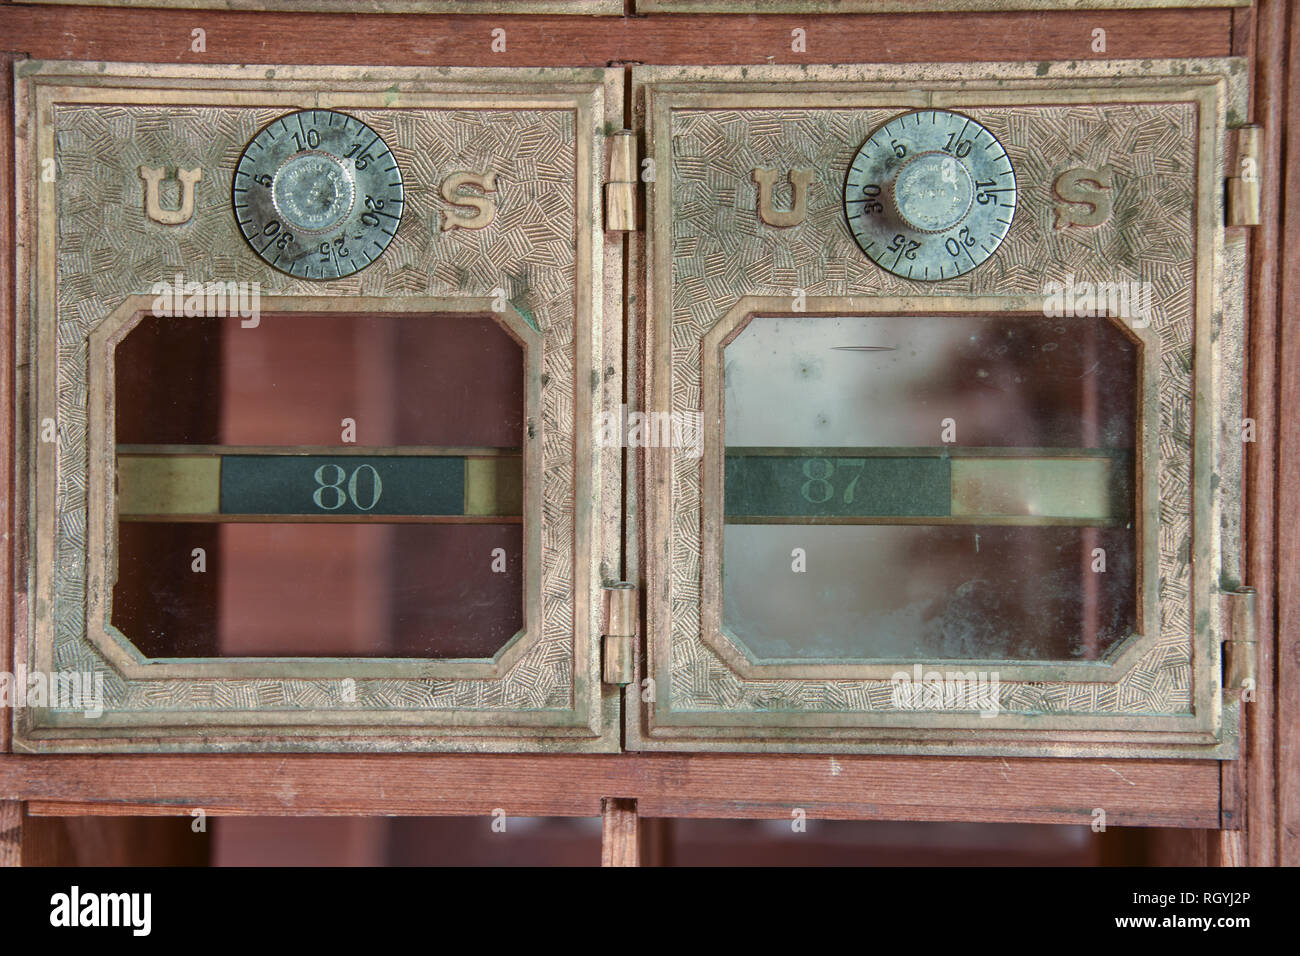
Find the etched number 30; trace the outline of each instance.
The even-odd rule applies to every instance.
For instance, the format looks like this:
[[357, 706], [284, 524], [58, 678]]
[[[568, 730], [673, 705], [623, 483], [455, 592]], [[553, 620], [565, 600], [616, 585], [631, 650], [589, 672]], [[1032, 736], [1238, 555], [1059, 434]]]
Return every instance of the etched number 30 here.
[[[350, 478], [342, 466], [330, 463], [322, 465], [315, 470], [314, 477], [318, 486], [312, 495], [315, 505], [323, 510], [337, 510], [350, 501], [360, 511], [371, 511], [378, 503], [382, 493], [382, 482], [376, 469], [371, 464], [363, 464], [352, 471]], [[369, 504], [363, 505], [358, 497], [358, 477], [364, 470], [369, 472], [372, 487]], [[328, 492], [332, 492], [333, 503], [327, 504], [326, 500]], [[329, 469], [333, 470], [332, 480], [326, 477]], [[344, 484], [345, 478], [347, 482], [345, 491]]]

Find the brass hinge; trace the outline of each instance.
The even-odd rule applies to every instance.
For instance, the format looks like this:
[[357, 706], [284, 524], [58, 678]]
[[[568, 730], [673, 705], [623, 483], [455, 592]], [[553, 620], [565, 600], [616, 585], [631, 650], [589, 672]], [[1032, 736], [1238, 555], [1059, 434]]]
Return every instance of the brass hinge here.
[[626, 582], [604, 586], [606, 613], [606, 626], [602, 641], [602, 679], [606, 684], [625, 685], [633, 682], [635, 675], [635, 645], [638, 611], [638, 591], [635, 585]]
[[636, 227], [637, 154], [635, 133], [625, 129], [610, 135], [610, 167], [609, 176], [605, 184], [605, 230], [610, 231], [634, 231]]
[[1225, 593], [1230, 609], [1230, 635], [1223, 643], [1223, 685], [1225, 693], [1243, 694], [1243, 700], [1253, 700], [1258, 677], [1257, 607], [1256, 590], [1244, 587]]
[[1226, 225], [1231, 226], [1254, 226], [1259, 224], [1261, 216], [1260, 161], [1261, 127], [1252, 125], [1242, 127], [1229, 131], [1235, 142], [1235, 175], [1227, 178], [1226, 213]]

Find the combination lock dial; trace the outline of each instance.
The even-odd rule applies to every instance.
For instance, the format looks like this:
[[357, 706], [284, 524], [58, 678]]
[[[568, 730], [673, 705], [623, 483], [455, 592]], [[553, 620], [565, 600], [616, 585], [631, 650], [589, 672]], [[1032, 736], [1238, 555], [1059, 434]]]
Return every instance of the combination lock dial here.
[[861, 250], [879, 266], [907, 279], [933, 281], [959, 276], [977, 267], [992, 255], [1008, 233], [1016, 208], [1017, 194], [1014, 170], [1004, 147], [988, 129], [967, 116], [941, 110], [922, 110], [899, 115], [873, 132], [854, 157], [845, 182], [844, 205], [849, 226]]
[[231, 197], [238, 226], [256, 254], [276, 269], [304, 279], [333, 279], [348, 276], [366, 267], [383, 253], [397, 231], [403, 208], [403, 184], [400, 169], [386, 142], [367, 125], [352, 116], [329, 110], [304, 110], [281, 117], [264, 128], [248, 143], [235, 169]]

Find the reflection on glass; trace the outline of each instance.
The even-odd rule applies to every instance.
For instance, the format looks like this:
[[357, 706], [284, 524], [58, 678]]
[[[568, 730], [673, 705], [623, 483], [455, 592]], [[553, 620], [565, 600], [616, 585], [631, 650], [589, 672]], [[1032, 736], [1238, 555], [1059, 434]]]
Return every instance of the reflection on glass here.
[[1095, 660], [1137, 628], [1137, 544], [1134, 526], [1135, 435], [1139, 345], [1107, 319], [1054, 319], [1027, 315], [951, 315], [947, 316], [755, 317], [724, 349], [725, 412], [723, 625], [760, 660]]
[[492, 657], [523, 625], [522, 503], [523, 352], [519, 343], [488, 314], [282, 314], [262, 315], [257, 327], [241, 327], [240, 318], [145, 318], [118, 345], [115, 357], [118, 527], [118, 575], [113, 594], [112, 623], [149, 657]]

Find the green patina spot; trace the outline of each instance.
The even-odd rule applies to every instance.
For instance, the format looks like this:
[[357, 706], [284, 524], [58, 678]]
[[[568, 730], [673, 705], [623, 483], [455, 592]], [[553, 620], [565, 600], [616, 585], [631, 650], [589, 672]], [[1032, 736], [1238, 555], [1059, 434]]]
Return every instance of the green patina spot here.
[[534, 331], [542, 332], [534, 316], [533, 312], [519, 304], [512, 302], [514, 308], [524, 320]]

